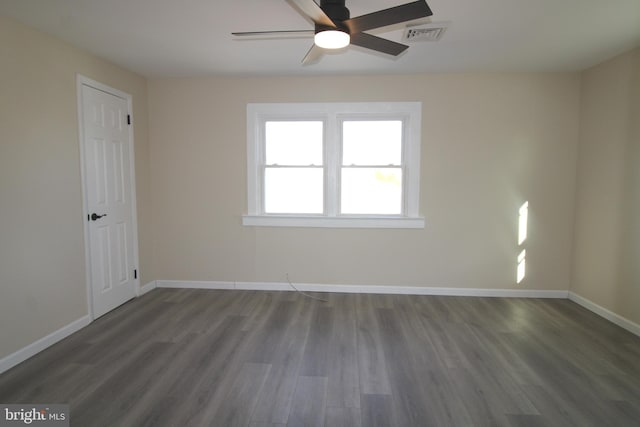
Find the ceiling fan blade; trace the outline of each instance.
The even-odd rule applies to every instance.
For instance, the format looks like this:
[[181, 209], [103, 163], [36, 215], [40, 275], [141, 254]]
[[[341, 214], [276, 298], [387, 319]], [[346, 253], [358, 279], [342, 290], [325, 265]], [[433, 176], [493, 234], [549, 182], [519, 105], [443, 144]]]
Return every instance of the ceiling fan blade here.
[[351, 44], [354, 45], [384, 53], [390, 55], [396, 56], [405, 51], [409, 46], [365, 33], [357, 33], [351, 35]]
[[319, 47], [314, 43], [303, 59], [302, 61], [302, 65], [309, 65], [315, 63], [319, 61], [323, 54], [323, 49]]
[[410, 3], [382, 10], [343, 21], [352, 35], [360, 32], [404, 22], [426, 17], [432, 15], [432, 12], [425, 0], [420, 0]]
[[312, 30], [282, 30], [278, 31], [264, 31], [242, 32], [236, 32], [230, 33], [234, 36], [241, 37], [248, 37], [271, 36], [313, 36], [315, 32]]
[[330, 19], [315, 1], [311, 0], [286, 0], [290, 4], [305, 16], [311, 19], [314, 23], [330, 27], [336, 27], [335, 23]]

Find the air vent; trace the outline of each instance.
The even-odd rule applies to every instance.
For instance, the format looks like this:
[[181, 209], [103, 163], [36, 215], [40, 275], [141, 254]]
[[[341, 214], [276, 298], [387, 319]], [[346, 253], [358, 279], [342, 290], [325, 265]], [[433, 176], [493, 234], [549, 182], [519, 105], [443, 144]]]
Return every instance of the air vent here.
[[405, 28], [402, 39], [407, 42], [420, 41], [438, 41], [442, 36], [448, 27], [448, 23], [444, 22], [440, 22], [438, 23], [434, 23], [423, 25], [409, 27]]

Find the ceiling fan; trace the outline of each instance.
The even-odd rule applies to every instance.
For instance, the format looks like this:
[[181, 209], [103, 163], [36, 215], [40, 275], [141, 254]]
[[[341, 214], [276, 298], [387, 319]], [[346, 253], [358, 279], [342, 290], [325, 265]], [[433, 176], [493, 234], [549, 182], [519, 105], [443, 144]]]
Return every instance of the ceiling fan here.
[[314, 22], [315, 30], [256, 31], [252, 32], [235, 32], [231, 35], [242, 37], [277, 37], [314, 35], [314, 44], [301, 62], [305, 65], [315, 62], [320, 59], [324, 49], [338, 49], [343, 48], [351, 44], [393, 56], [397, 56], [406, 50], [409, 46], [369, 34], [365, 31], [431, 16], [432, 12], [425, 0], [419, 0], [406, 4], [351, 18], [349, 10], [345, 6], [345, 0], [321, 0], [320, 6], [313, 0], [285, 0], [291, 5], [302, 15]]

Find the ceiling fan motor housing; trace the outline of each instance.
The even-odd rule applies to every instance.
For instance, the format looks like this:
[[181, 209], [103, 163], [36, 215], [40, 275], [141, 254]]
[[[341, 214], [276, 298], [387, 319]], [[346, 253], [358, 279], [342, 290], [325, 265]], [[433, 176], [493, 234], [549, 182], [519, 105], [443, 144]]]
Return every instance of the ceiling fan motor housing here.
[[326, 14], [329, 18], [335, 22], [337, 21], [341, 22], [350, 18], [350, 13], [349, 9], [345, 5], [345, 0], [322, 0], [320, 6], [320, 7]]
[[[345, 5], [345, 0], [321, 0], [320, 7], [325, 13], [336, 25], [339, 30], [349, 33], [349, 32], [346, 26], [341, 22], [350, 19], [350, 11]], [[315, 33], [323, 31], [335, 29], [335, 28], [315, 23]]]

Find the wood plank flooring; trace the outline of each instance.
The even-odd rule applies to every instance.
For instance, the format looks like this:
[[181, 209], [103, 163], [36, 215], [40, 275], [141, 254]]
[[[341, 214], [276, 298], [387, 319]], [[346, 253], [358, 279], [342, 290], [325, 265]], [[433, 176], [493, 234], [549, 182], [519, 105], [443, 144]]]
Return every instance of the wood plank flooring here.
[[640, 339], [568, 300], [345, 294], [322, 294], [329, 302], [313, 300], [292, 292], [269, 292], [157, 289], [98, 319], [89, 326], [0, 376], [0, 403], [70, 403], [71, 426], [217, 426], [270, 427], [325, 426], [329, 427], [410, 426], [640, 426]]

